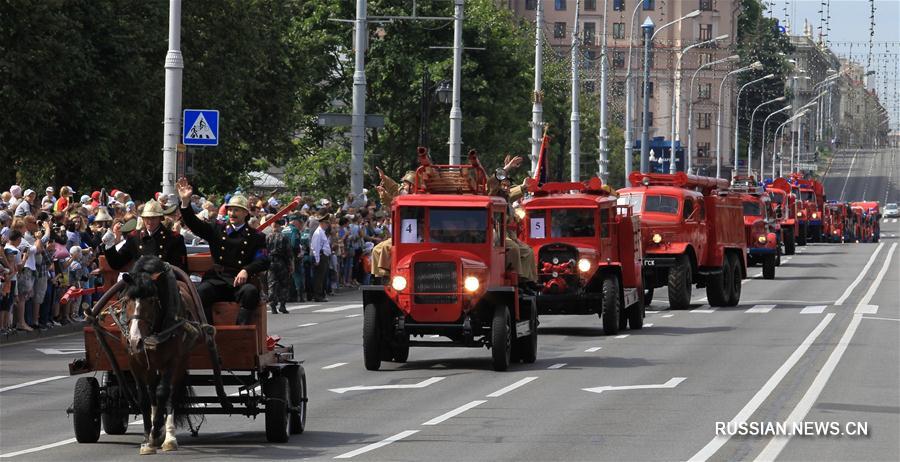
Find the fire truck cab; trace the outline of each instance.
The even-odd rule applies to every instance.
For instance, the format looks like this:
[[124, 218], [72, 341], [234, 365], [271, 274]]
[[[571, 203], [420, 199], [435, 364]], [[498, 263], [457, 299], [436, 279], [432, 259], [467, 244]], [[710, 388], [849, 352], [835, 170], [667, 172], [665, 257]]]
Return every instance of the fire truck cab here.
[[752, 266], [758, 263], [762, 265], [763, 269], [762, 274], [764, 279], [774, 279], [776, 266], [780, 266], [781, 250], [781, 230], [775, 219], [769, 216], [771, 199], [756, 182], [752, 177], [735, 176], [732, 180], [731, 191], [739, 195], [742, 202], [743, 221], [747, 246], [747, 265]]
[[[392, 225], [391, 273], [385, 286], [367, 286], [363, 288], [364, 315], [363, 350], [366, 369], [379, 370], [382, 361], [406, 362], [410, 346], [429, 347], [487, 347], [492, 350], [493, 368], [498, 371], [506, 370], [512, 361], [535, 362], [537, 347], [537, 310], [533, 296], [520, 292], [517, 274], [506, 268], [505, 236], [508, 208], [506, 198], [488, 195], [486, 173], [472, 150], [467, 165], [422, 165], [417, 170], [412, 193], [395, 197], [391, 205]], [[431, 340], [430, 335], [444, 336], [448, 341]]]
[[844, 202], [828, 201], [825, 206], [826, 210], [826, 218], [824, 231], [825, 235], [825, 241], [833, 243], [841, 243], [852, 239], [851, 228], [851, 216], [849, 204]]
[[799, 223], [797, 219], [797, 199], [791, 192], [791, 185], [785, 178], [777, 178], [769, 183], [767, 179], [766, 191], [769, 196], [771, 209], [775, 218], [778, 223], [781, 230], [781, 238], [784, 248], [784, 254], [789, 255], [794, 255], [797, 243]]
[[538, 314], [597, 314], [602, 320], [604, 335], [614, 335], [629, 325], [633, 329], [641, 329], [644, 316], [641, 273], [641, 238], [639, 221], [631, 212], [631, 206], [616, 206], [616, 196], [596, 177], [582, 183], [548, 183], [538, 186], [535, 182], [528, 185], [533, 197], [523, 202], [525, 220], [521, 235], [523, 241], [532, 247], [537, 258], [537, 268], [540, 290], [537, 300]]
[[797, 186], [798, 192], [798, 200], [800, 204], [800, 209], [798, 212], [798, 217], [800, 224], [801, 245], [805, 245], [806, 242], [821, 242], [824, 216], [824, 209], [825, 197], [823, 184], [815, 180], [802, 178], [800, 174], [794, 173], [791, 180]]
[[673, 174], [644, 174], [634, 171], [629, 178], [632, 187], [619, 189], [618, 204], [631, 206], [635, 215], [639, 215], [641, 224], [643, 259], [643, 282], [646, 306], [652, 299], [653, 288], [667, 286], [669, 303], [672, 310], [689, 308], [693, 284], [705, 288], [711, 306], [735, 306], [740, 300], [741, 280], [746, 277], [746, 244], [743, 229], [742, 205], [739, 197], [728, 191], [728, 181], [720, 179], [690, 175], [680, 172]]
[[861, 232], [861, 237], [856, 238], [861, 242], [879, 242], [880, 238], [880, 222], [881, 218], [880, 203], [876, 201], [859, 201], [851, 203], [851, 207], [857, 211], [857, 216], [860, 224]]

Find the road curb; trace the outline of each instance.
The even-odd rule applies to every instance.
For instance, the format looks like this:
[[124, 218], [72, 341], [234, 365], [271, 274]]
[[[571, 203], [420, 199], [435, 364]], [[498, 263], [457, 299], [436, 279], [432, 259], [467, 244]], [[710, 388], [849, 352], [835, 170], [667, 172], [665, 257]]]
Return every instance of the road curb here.
[[17, 333], [11, 334], [5, 333], [0, 335], [0, 345], [24, 342], [24, 341], [54, 337], [72, 333], [79, 332], [88, 324], [83, 322], [75, 322], [61, 326], [54, 327], [46, 330], [35, 330], [31, 332], [18, 331]]

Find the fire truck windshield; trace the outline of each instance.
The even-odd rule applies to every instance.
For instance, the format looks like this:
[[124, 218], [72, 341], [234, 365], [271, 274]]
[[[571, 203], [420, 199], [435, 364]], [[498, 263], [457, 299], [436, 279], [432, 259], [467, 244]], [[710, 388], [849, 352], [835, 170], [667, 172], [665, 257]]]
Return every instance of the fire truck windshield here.
[[487, 209], [455, 208], [430, 208], [429, 213], [429, 241], [437, 243], [461, 243], [482, 244], [486, 242], [488, 225], [487, 224]]
[[815, 195], [813, 191], [801, 191], [802, 200], [805, 201], [815, 201]]
[[760, 204], [757, 202], [747, 201], [743, 201], [743, 216], [762, 216], [762, 210]]
[[574, 237], [593, 237], [595, 234], [594, 219], [594, 213], [593, 209], [551, 209], [551, 237], [555, 238]]
[[772, 200], [772, 202], [779, 205], [783, 203], [784, 196], [782, 193], [770, 192], [769, 191], [769, 196]]

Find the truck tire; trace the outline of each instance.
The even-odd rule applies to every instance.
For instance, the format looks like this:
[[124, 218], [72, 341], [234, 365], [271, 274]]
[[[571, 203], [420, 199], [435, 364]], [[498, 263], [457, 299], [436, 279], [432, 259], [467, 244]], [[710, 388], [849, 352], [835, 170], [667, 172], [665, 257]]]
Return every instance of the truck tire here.
[[643, 303], [645, 307], [651, 305], [653, 298], [654, 292], [654, 288], [650, 288], [648, 289], [644, 289], [643, 294]]
[[785, 255], [795, 255], [795, 239], [794, 232], [793, 228], [789, 228], [789, 229], [785, 231], [784, 240]]
[[527, 364], [531, 364], [536, 361], [537, 343], [538, 337], [537, 324], [537, 314], [536, 305], [532, 303], [527, 305], [520, 304], [520, 307], [525, 306], [530, 306], [529, 313], [529, 321], [530, 335], [516, 339], [516, 352], [519, 360]]
[[76, 440], [80, 443], [94, 443], [99, 440], [101, 425], [99, 384], [96, 378], [92, 377], [80, 377], [76, 382], [74, 390], [73, 411], [73, 424]]
[[734, 254], [727, 254], [731, 262], [731, 267], [732, 281], [730, 290], [728, 291], [729, 297], [727, 301], [727, 306], [735, 306], [739, 304], [742, 287], [742, 273], [739, 258]]
[[815, 243], [821, 242], [821, 225], [811, 225], [808, 230], [808, 236], [807, 238], [808, 242]]
[[375, 305], [369, 304], [364, 307], [364, 321], [363, 344], [364, 362], [366, 369], [376, 371], [380, 369], [381, 361], [381, 349], [382, 341], [378, 324], [378, 313]]
[[763, 265], [762, 274], [764, 279], [768, 279], [770, 280], [775, 278], [776, 259], [776, 255], [766, 255], [763, 260]]
[[289, 421], [289, 412], [291, 405], [289, 395], [289, 389], [288, 380], [282, 376], [273, 376], [263, 382], [263, 391], [265, 399], [265, 426], [266, 438], [268, 442], [279, 443], [287, 442], [289, 437], [288, 427]]
[[406, 341], [399, 341], [393, 344], [390, 349], [393, 362], [402, 363], [407, 362], [409, 354], [409, 350], [408, 335]]
[[508, 369], [511, 361], [512, 337], [512, 332], [510, 326], [510, 314], [508, 308], [504, 305], [497, 305], [494, 310], [491, 327], [491, 347], [493, 367], [495, 371], [504, 371]]
[[[731, 265], [727, 255], [723, 256], [723, 262], [721, 271], [716, 274], [706, 276], [706, 292], [709, 305], [715, 307], [727, 305], [728, 296], [727, 292], [731, 279]], [[729, 281], [727, 285], [725, 281]]]
[[639, 299], [638, 301], [626, 310], [628, 322], [630, 329], [639, 330], [643, 328], [643, 320], [645, 316], [645, 309], [643, 301]]
[[799, 226], [799, 232], [796, 244], [799, 246], [805, 246], [807, 243], [807, 225], [803, 224], [802, 224], [800, 225]]
[[308, 399], [307, 384], [305, 372], [302, 366], [298, 365], [296, 369], [288, 374], [288, 382], [290, 397], [290, 402], [299, 410], [290, 412], [288, 428], [289, 434], [302, 434], [305, 429], [307, 417], [307, 405]]
[[689, 307], [691, 299], [692, 281], [691, 266], [687, 256], [682, 255], [677, 257], [675, 266], [669, 269], [668, 278], [668, 296], [670, 308], [678, 310], [685, 309]]
[[780, 244], [776, 246], [775, 265], [776, 266], [781, 266], [782, 262], [782, 254], [783, 254], [781, 245]]
[[602, 317], [603, 330], [605, 335], [616, 335], [620, 328], [619, 317], [622, 316], [621, 309], [621, 299], [619, 291], [618, 279], [614, 276], [606, 276], [602, 283]]

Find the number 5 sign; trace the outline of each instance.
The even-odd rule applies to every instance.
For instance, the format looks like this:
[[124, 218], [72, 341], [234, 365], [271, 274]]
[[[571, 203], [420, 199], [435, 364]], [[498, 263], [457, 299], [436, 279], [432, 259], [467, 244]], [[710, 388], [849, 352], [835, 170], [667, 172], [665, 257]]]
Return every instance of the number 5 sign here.
[[545, 239], [545, 225], [544, 218], [538, 218], [536, 217], [529, 220], [530, 226], [530, 237], [534, 239]]

